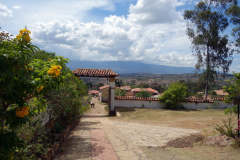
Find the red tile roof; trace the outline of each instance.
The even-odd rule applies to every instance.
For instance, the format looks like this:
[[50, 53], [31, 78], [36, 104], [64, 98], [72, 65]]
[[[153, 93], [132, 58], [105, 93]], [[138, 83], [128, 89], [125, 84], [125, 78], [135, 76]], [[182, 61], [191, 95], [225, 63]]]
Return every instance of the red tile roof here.
[[121, 86], [120, 89], [125, 90], [131, 90], [131, 87], [129, 86]]
[[158, 91], [151, 88], [145, 88], [144, 90], [148, 91], [146, 92], [159, 93]]
[[120, 100], [137, 100], [152, 101], [159, 101], [159, 99], [158, 98], [146, 97], [140, 97], [126, 96], [116, 96], [115, 99]]
[[223, 92], [223, 90], [214, 90], [217, 94], [218, 95], [230, 95], [226, 92]]
[[99, 90], [101, 90], [105, 88], [109, 87], [109, 85], [104, 85], [106, 86], [99, 87]]
[[[98, 90], [101, 90], [105, 88], [108, 88], [109, 86], [110, 85], [106, 85], [98, 88], [100, 89]], [[119, 89], [119, 87], [116, 86], [114, 87]]]
[[135, 88], [130, 90], [133, 92], [139, 92], [143, 90], [139, 88]]
[[75, 69], [73, 72], [73, 74], [77, 75], [86, 76], [93, 76], [91, 77], [97, 76], [101, 76], [103, 77], [106, 76], [104, 77], [108, 76], [106, 77], [112, 76], [116, 76], [120, 75], [114, 72], [110, 69], [89, 69], [77, 68], [79, 69]]
[[131, 90], [132, 92], [136, 92], [145, 91], [153, 93], [160, 93], [158, 91], [151, 88], [147, 88], [139, 89], [141, 88], [136, 88]]
[[90, 90], [89, 89], [88, 94], [98, 94], [100, 92], [97, 90]]
[[[158, 98], [148, 97], [141, 97], [125, 96], [116, 96], [115, 99], [118, 100], [132, 100], [147, 101], [159, 101], [159, 99]], [[214, 100], [217, 99], [220, 101], [222, 101], [226, 98], [215, 98], [211, 100], [207, 100], [201, 99], [203, 100], [195, 99], [184, 99], [180, 102], [187, 102], [202, 103], [213, 103]]]

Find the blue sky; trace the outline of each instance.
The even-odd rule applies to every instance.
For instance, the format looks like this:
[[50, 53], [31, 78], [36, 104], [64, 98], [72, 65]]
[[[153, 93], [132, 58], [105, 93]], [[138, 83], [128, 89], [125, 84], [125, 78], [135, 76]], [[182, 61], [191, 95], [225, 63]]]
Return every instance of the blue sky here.
[[[13, 34], [14, 36], [18, 34], [19, 30], [25, 27], [32, 31], [31, 37], [34, 44], [47, 51], [56, 53], [72, 60], [77, 60], [104, 61], [108, 60], [141, 61], [145, 63], [175, 66], [179, 66], [194, 67], [197, 60], [193, 55], [190, 48], [191, 43], [186, 35], [186, 22], [183, 18], [183, 14], [184, 10], [193, 9], [195, 4], [199, 1], [195, 0], [96, 0], [67, 0], [21, 0], [1, 0], [0, 5], [0, 27], [4, 30]], [[239, 72], [240, 68], [240, 55], [235, 55], [234, 60], [230, 72], [234, 71]]]

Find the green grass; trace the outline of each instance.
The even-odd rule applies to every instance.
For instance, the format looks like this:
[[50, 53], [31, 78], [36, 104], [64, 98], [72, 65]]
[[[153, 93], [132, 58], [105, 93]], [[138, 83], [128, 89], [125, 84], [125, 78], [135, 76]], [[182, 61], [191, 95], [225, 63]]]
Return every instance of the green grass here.
[[[83, 98], [84, 103], [89, 97], [89, 95], [85, 96]], [[90, 100], [91, 102], [92, 98], [91, 95], [90, 97], [91, 97]]]
[[108, 106], [105, 106], [104, 108], [108, 113], [109, 109]]
[[87, 105], [80, 107], [80, 114], [83, 114], [89, 111], [90, 109], [91, 111], [91, 107], [90, 104], [87, 104]]

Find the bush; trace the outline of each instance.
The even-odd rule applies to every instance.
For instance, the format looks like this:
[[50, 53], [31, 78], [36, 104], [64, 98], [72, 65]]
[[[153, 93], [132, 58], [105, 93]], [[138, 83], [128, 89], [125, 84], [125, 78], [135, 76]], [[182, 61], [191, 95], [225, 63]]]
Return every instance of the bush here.
[[45, 128], [41, 127], [40, 127], [34, 132], [34, 136], [30, 143], [27, 144], [27, 147], [21, 150], [19, 150], [16, 152], [15, 153], [16, 159], [31, 160], [37, 160], [45, 154], [48, 149], [52, 147], [52, 145], [54, 142], [55, 138], [54, 134], [53, 134], [49, 131], [45, 130]]
[[235, 105], [235, 106], [227, 108], [228, 109], [225, 109], [224, 113], [226, 114], [230, 114], [234, 113], [237, 114], [237, 105]]
[[53, 91], [48, 94], [47, 95], [47, 105], [49, 110], [51, 110], [53, 116], [57, 119], [59, 124], [65, 126], [73, 122], [79, 116], [82, 106], [82, 102], [80, 97], [87, 94], [86, 89], [87, 91], [87, 89], [83, 82], [77, 78], [72, 74], [69, 78], [66, 79], [67, 82], [65, 86], [60, 87], [58, 91]]
[[137, 93], [136, 96], [137, 97], [150, 97], [151, 95], [149, 92], [145, 91], [141, 91]]
[[187, 92], [187, 86], [186, 86], [183, 84], [179, 82], [177, 82], [172, 84], [171, 84], [168, 89], [169, 90], [165, 91], [163, 95], [159, 98], [159, 102], [161, 103], [165, 103], [166, 104], [166, 108], [173, 109], [179, 109], [180, 107], [180, 101], [185, 98], [186, 98]]
[[236, 129], [236, 125], [232, 123], [232, 118], [230, 118], [232, 117], [228, 118], [228, 122], [224, 121], [223, 122], [223, 126], [221, 126], [217, 124], [216, 123], [215, 129], [220, 132], [220, 134], [226, 135], [226, 136], [235, 138], [236, 134], [235, 127]]

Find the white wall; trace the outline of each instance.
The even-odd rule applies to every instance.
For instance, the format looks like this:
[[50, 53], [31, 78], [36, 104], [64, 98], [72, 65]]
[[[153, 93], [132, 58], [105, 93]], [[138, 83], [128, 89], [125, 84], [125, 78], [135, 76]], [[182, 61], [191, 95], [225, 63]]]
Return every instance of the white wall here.
[[159, 101], [149, 101], [133, 100], [119, 100], [115, 99], [114, 106], [117, 107], [115, 106], [122, 107], [142, 107], [144, 104], [144, 108], [164, 108], [165, 106], [164, 104], [160, 104]]
[[[160, 101], [150, 101], [132, 100], [119, 100], [115, 99], [114, 104], [115, 107], [142, 107], [144, 103], [144, 108], [164, 108], [165, 106], [166, 105], [158, 102]], [[186, 108], [189, 109], [206, 109], [206, 106], [211, 106], [212, 109], [223, 109], [227, 107], [231, 107], [234, 105], [229, 105], [221, 101], [220, 101], [218, 106], [214, 106], [214, 104], [212, 103], [198, 103], [196, 106], [196, 103], [192, 102], [183, 103], [185, 102], [180, 103]], [[149, 103], [150, 102], [152, 103]]]
[[215, 106], [214, 103], [197, 103], [197, 106], [196, 103], [193, 102], [189, 102], [185, 103], [183, 102], [181, 103], [185, 108], [190, 109], [206, 109], [206, 106], [209, 106], [213, 109], [225, 109], [227, 107], [231, 107], [234, 105], [232, 104], [229, 105], [223, 102], [224, 101], [219, 101], [219, 104]]

